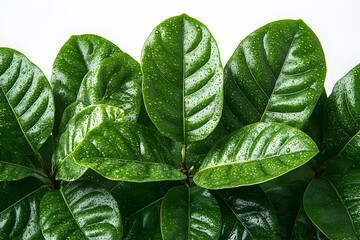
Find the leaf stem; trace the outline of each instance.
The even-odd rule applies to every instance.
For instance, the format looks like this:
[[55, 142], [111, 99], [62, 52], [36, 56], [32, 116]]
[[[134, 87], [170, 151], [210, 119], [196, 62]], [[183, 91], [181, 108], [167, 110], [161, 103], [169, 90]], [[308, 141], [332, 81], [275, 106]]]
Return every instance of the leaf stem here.
[[181, 169], [180, 170], [183, 174], [188, 175], [188, 169], [187, 169], [185, 160], [186, 158], [186, 145], [184, 142], [181, 152], [182, 160], [180, 164], [181, 165]]
[[52, 188], [55, 190], [59, 190], [60, 188], [60, 181], [59, 181], [55, 179], [56, 173], [56, 167], [53, 172], [51, 172], [43, 159], [40, 153], [36, 153], [35, 155], [37, 159], [38, 159], [41, 164], [43, 172], [45, 173], [47, 177], [52, 183]]

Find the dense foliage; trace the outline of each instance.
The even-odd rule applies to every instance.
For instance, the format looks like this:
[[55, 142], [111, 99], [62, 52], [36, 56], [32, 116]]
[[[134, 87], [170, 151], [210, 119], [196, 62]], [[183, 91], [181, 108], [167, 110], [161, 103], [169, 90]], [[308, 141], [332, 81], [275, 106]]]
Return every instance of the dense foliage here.
[[140, 64], [110, 41], [95, 35], [72, 36], [60, 50], [54, 62], [50, 84], [40, 69], [18, 51], [0, 47], [0, 239], [75, 239], [166, 239], [264, 239], [268, 240], [283, 239], [360, 239], [360, 81], [360, 64], [337, 82], [329, 98], [324, 89], [326, 63], [321, 45], [316, 35], [302, 20], [282, 20], [270, 23], [256, 30], [242, 40], [223, 69], [217, 43], [204, 24], [184, 14], [165, 20], [153, 30], [144, 44]]

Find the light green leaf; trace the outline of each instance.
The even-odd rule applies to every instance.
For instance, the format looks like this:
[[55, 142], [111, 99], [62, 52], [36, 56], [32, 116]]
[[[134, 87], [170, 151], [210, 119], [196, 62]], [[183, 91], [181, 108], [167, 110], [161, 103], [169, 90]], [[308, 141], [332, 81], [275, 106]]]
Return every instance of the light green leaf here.
[[157, 26], [152, 32], [146, 41], [142, 52], [141, 61], [143, 76], [143, 93], [145, 105], [150, 118], [161, 133], [175, 141], [187, 143], [203, 139], [210, 134], [220, 120], [223, 101], [223, 71], [218, 48], [215, 40], [204, 24], [184, 14], [166, 20]]
[[161, 207], [161, 230], [163, 238], [167, 240], [178, 239], [197, 239], [208, 240], [212, 239], [217, 240], [219, 238], [221, 227], [221, 213], [216, 200], [208, 190], [196, 186], [191, 188], [187, 186], [179, 186], [170, 189], [163, 199]]
[[73, 154], [76, 149], [90, 131], [97, 127], [102, 123], [106, 121], [117, 121], [122, 120], [124, 112], [122, 109], [116, 107], [105, 105], [92, 105], [87, 107], [71, 119], [67, 125], [65, 132], [61, 136], [58, 147], [55, 152], [55, 159], [57, 167], [57, 173], [56, 178], [59, 180], [64, 180], [71, 181], [80, 177], [87, 169], [87, 167], [81, 166], [76, 163]]
[[8, 151], [24, 154], [36, 154], [38, 150], [50, 135], [54, 122], [54, 102], [50, 85], [47, 79], [38, 67], [31, 62], [22, 54], [13, 49], [5, 48], [0, 48], [0, 141], [0, 145]]
[[317, 154], [318, 150], [316, 145], [311, 138], [301, 131], [286, 125], [278, 123], [256, 123], [244, 127], [228, 135], [217, 142], [207, 155], [202, 164], [199, 171], [194, 178], [194, 182], [199, 186], [210, 189], [214, 189], [229, 188], [260, 183], [275, 178], [288, 172], [304, 164]]
[[100, 126], [88, 133], [82, 142], [76, 149], [73, 155], [76, 162], [81, 165], [92, 169], [109, 179], [136, 182], [158, 181], [171, 180], [182, 180], [187, 177], [173, 166], [173, 162], [172, 157], [164, 142], [162, 136], [155, 131], [140, 124], [126, 121], [120, 122], [109, 122], [101, 124]]
[[225, 115], [232, 131], [248, 124], [260, 121], [267, 122], [277, 122], [284, 123], [297, 128], [301, 128], [310, 116], [322, 91], [326, 73], [326, 64], [323, 50], [317, 37], [311, 29], [301, 20], [280, 20], [268, 24], [254, 31], [241, 42], [226, 65], [224, 71], [224, 79]]
[[117, 203], [113, 197], [108, 191], [94, 183], [83, 181], [72, 182], [62, 187], [59, 191], [52, 191], [46, 194], [41, 201], [40, 208], [40, 223], [43, 234], [46, 240], [55, 239], [59, 240], [72, 239], [80, 240], [99, 239], [121, 239], [122, 233], [122, 227], [121, 218]]

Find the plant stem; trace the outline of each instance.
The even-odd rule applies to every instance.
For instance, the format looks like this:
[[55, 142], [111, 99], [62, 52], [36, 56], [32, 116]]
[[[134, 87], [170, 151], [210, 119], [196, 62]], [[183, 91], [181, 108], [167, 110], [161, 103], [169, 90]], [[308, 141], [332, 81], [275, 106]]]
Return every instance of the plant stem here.
[[188, 169], [187, 169], [185, 160], [186, 156], [186, 145], [184, 142], [181, 152], [182, 160], [180, 164], [181, 165], [181, 169], [180, 170], [183, 174], [187, 175], [188, 173]]
[[35, 155], [37, 159], [38, 159], [41, 164], [43, 172], [45, 173], [47, 177], [52, 183], [52, 188], [55, 190], [59, 190], [60, 188], [60, 181], [59, 181], [55, 179], [56, 173], [56, 167], [53, 172], [51, 172], [46, 164], [43, 159], [40, 153], [36, 153]]

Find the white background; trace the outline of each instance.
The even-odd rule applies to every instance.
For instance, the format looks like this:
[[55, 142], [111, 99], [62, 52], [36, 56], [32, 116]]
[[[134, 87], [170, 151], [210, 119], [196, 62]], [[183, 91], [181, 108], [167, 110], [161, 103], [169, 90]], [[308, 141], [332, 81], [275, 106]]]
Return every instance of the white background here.
[[155, 26], [167, 18], [184, 13], [201, 21], [208, 27], [217, 41], [224, 66], [241, 40], [254, 30], [272, 21], [282, 19], [303, 19], [318, 36], [322, 44], [327, 59], [327, 76], [325, 84], [328, 94], [337, 80], [360, 62], [360, 0], [301, 0], [297, 1], [285, 0], [249, 0], [243, 1], [209, 0], [205, 1], [193, 0], [162, 1], [158, 0], [139, 1], [133, 0], [99, 0], [95, 1], [89, 0], [0, 0], [0, 47], [8, 47], [13, 48], [25, 54], [28, 58], [42, 69], [46, 76], [50, 79], [52, 68], [52, 64], [59, 50], [71, 35], [75, 35], [88, 33], [97, 34], [110, 40], [138, 61], [145, 40]]

